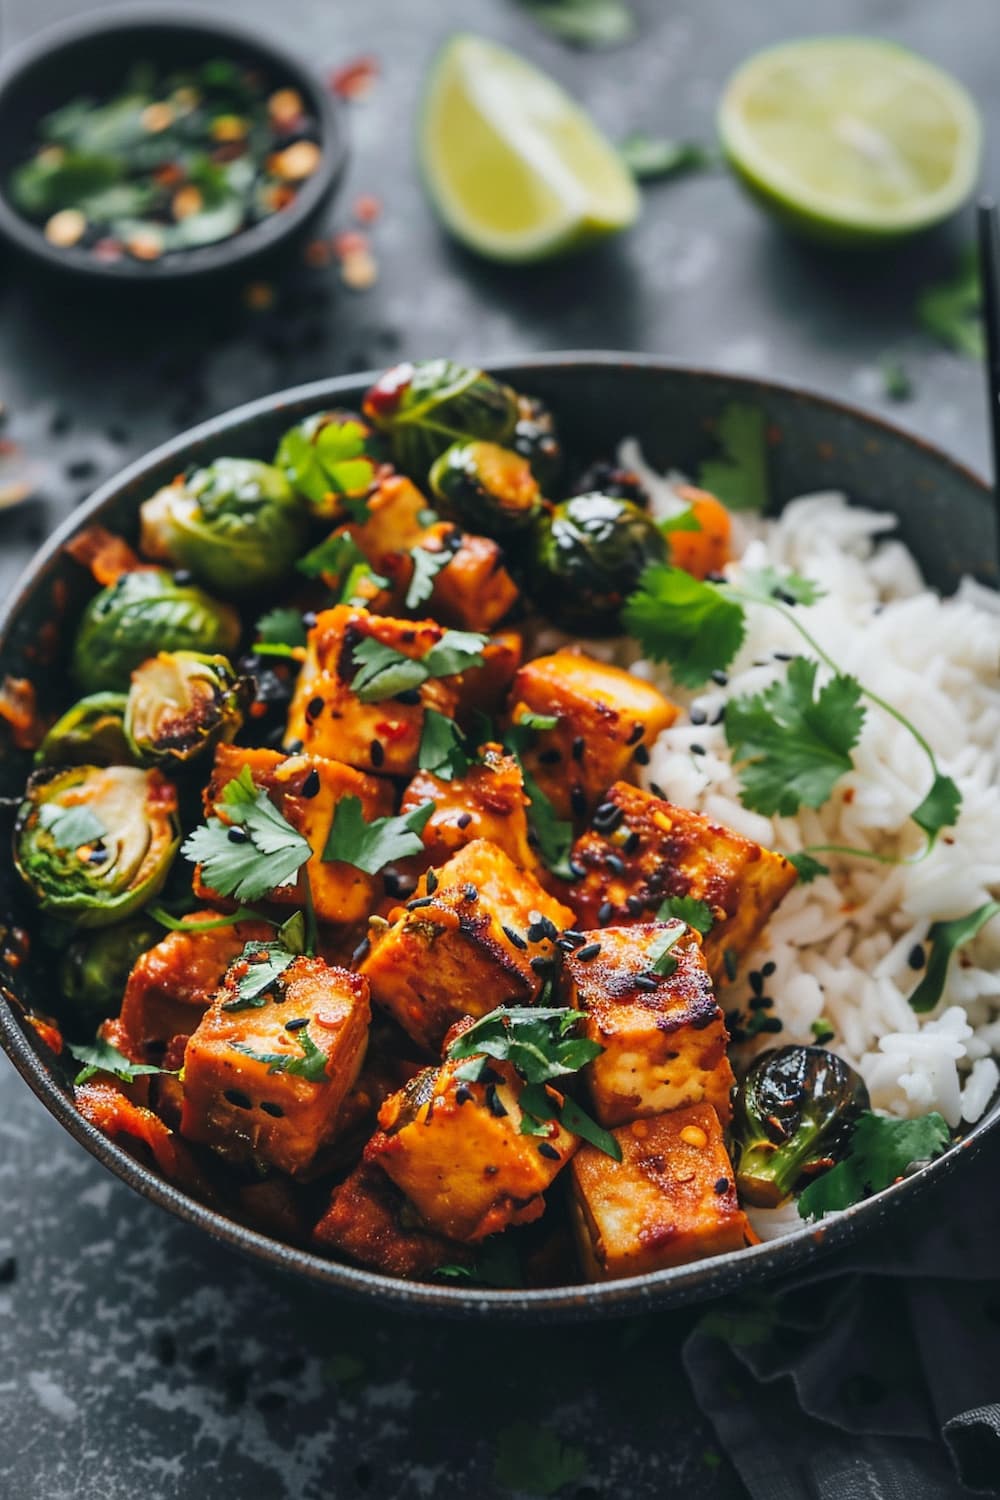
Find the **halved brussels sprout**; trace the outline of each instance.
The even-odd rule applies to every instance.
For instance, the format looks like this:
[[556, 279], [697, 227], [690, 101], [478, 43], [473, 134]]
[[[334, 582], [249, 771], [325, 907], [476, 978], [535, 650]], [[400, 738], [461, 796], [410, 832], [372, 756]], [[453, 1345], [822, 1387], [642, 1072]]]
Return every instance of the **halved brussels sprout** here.
[[177, 582], [170, 572], [156, 567], [126, 573], [92, 599], [82, 615], [74, 647], [72, 672], [84, 692], [128, 691], [132, 670], [159, 650], [191, 650], [231, 655], [242, 633], [239, 617], [231, 606], [220, 602], [193, 584]]
[[356, 413], [335, 409], [313, 414], [286, 432], [279, 443], [274, 462], [293, 488], [308, 501], [313, 513], [325, 519], [339, 519], [345, 499], [364, 497], [374, 481], [376, 470], [388, 460], [388, 448], [385, 440]]
[[364, 397], [363, 413], [377, 428], [388, 433], [396, 463], [419, 482], [424, 480], [434, 459], [455, 441], [481, 439], [503, 444], [512, 437], [518, 417], [518, 397], [513, 390], [482, 371], [442, 359], [401, 364], [385, 372]]
[[110, 926], [141, 908], [160, 891], [180, 842], [176, 789], [158, 771], [119, 766], [83, 766], [36, 774], [30, 780], [17, 815], [14, 832], [14, 863], [42, 909], [82, 928]]
[[620, 608], [648, 565], [667, 560], [667, 542], [653, 521], [632, 503], [599, 492], [574, 497], [557, 506], [539, 527], [532, 568], [532, 588], [545, 613], [558, 623], [589, 636], [616, 631]]
[[140, 916], [119, 924], [92, 932], [74, 939], [64, 951], [59, 968], [60, 987], [64, 998], [88, 1030], [120, 1008], [129, 974], [138, 957], [158, 942], [163, 935], [163, 929], [151, 918]]
[[140, 507], [141, 528], [140, 548], [148, 557], [188, 569], [201, 581], [226, 593], [238, 594], [277, 583], [287, 574], [305, 545], [308, 521], [305, 505], [279, 469], [258, 460], [224, 458], [166, 486]]
[[791, 1045], [758, 1054], [736, 1092], [732, 1133], [737, 1184], [741, 1200], [764, 1207], [774, 1207], [784, 1200], [804, 1177], [833, 1163], [848, 1140], [859, 1115], [870, 1106], [865, 1081], [846, 1061], [820, 1047]]
[[[539, 399], [519, 393], [517, 397], [518, 415], [511, 444], [515, 451], [528, 459], [537, 480], [544, 493], [552, 494], [562, 468], [563, 456], [553, 417], [549, 410]], [[580, 486], [583, 490], [592, 486]]]
[[528, 460], [511, 449], [486, 441], [457, 442], [439, 456], [430, 470], [429, 480], [432, 491], [472, 531], [494, 537], [504, 537], [529, 528], [540, 515], [543, 507], [542, 495]]
[[232, 741], [241, 727], [253, 687], [247, 679], [237, 676], [226, 657], [192, 652], [159, 652], [133, 671], [123, 729], [135, 758], [143, 764], [186, 762], [216, 743]]
[[50, 728], [35, 753], [35, 765], [55, 766], [87, 764], [102, 766], [117, 764], [126, 765], [133, 763], [133, 756], [126, 739], [123, 725], [127, 699], [125, 694], [105, 692], [88, 695], [69, 708]]

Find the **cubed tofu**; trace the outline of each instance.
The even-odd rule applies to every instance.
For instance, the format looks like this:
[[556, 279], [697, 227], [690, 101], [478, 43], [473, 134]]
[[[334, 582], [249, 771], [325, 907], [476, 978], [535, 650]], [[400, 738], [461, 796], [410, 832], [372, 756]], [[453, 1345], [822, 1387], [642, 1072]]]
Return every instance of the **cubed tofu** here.
[[363, 1266], [388, 1275], [419, 1279], [428, 1277], [441, 1265], [468, 1264], [473, 1256], [468, 1247], [442, 1237], [429, 1228], [389, 1176], [375, 1164], [362, 1162], [334, 1189], [327, 1210], [313, 1229], [312, 1242], [321, 1250], [331, 1250]]
[[519, 868], [535, 872], [539, 862], [528, 840], [527, 804], [521, 772], [515, 758], [505, 755], [500, 745], [488, 744], [482, 748], [482, 761], [470, 766], [465, 775], [445, 781], [427, 771], [418, 771], [404, 793], [401, 809], [403, 814], [429, 801], [435, 806], [422, 834], [426, 852], [424, 863], [439, 865], [467, 843], [483, 838], [499, 846]]
[[430, 615], [451, 627], [487, 632], [509, 612], [518, 597], [518, 588], [504, 565], [504, 554], [493, 539], [464, 532], [448, 521], [426, 522], [430, 504], [408, 477], [393, 474], [384, 478], [367, 500], [368, 516], [364, 522], [339, 526], [334, 534], [350, 536], [378, 574], [389, 580], [389, 589], [373, 595], [373, 608], [402, 610], [413, 573], [412, 548], [420, 546], [431, 552], [449, 551], [451, 559], [434, 579], [432, 592], [424, 607]]
[[427, 1222], [446, 1237], [472, 1243], [517, 1224], [530, 1223], [544, 1212], [543, 1194], [576, 1150], [578, 1140], [555, 1120], [547, 1122], [545, 1136], [519, 1132], [523, 1116], [518, 1102], [523, 1086], [511, 1064], [490, 1059], [485, 1079], [479, 1082], [464, 1081], [455, 1075], [468, 1065], [447, 1061], [437, 1069], [429, 1068], [385, 1102], [379, 1114], [380, 1130], [367, 1145], [364, 1159], [383, 1168]]
[[[239, 956], [248, 940], [266, 941], [274, 935], [268, 923], [249, 921], [201, 932], [170, 932], [138, 958], [129, 975], [119, 1018], [134, 1050], [130, 1055], [148, 1059], [148, 1048], [161, 1049], [175, 1036], [188, 1036], [193, 1032], [221, 984], [230, 963]], [[209, 909], [190, 914], [188, 922], [219, 920], [219, 912]]]
[[624, 670], [596, 660], [574, 649], [563, 649], [551, 655], [538, 657], [522, 666], [514, 678], [510, 694], [511, 720], [516, 725], [526, 713], [556, 716], [557, 722], [552, 729], [536, 731], [531, 745], [523, 752], [523, 762], [562, 818], [582, 819], [598, 802], [612, 782], [626, 774], [637, 752], [652, 743], [680, 712], [650, 684]]
[[571, 1162], [572, 1201], [581, 1258], [585, 1272], [591, 1280], [608, 1280], [637, 1275], [740, 1249], [754, 1240], [751, 1229], [737, 1199], [733, 1172], [716, 1112], [709, 1104], [698, 1104], [617, 1128], [613, 1134], [623, 1153], [620, 1164], [591, 1145], [583, 1145]]
[[522, 661], [524, 648], [522, 636], [514, 631], [502, 631], [489, 638], [482, 649], [483, 665], [468, 670], [454, 680], [458, 687], [458, 701], [454, 715], [462, 724], [473, 725], [476, 713], [492, 716], [498, 712], [506, 697], [514, 676]]
[[367, 772], [376, 771], [388, 776], [408, 776], [415, 772], [426, 707], [452, 717], [459, 696], [455, 678], [430, 679], [411, 691], [415, 701], [400, 701], [399, 696], [365, 704], [351, 689], [357, 669], [352, 653], [366, 639], [387, 646], [407, 657], [421, 659], [441, 640], [445, 629], [434, 620], [412, 621], [373, 615], [362, 609], [341, 605], [321, 613], [308, 635], [307, 653], [289, 709], [287, 741], [300, 742], [305, 752], [341, 762]]
[[616, 782], [594, 815], [594, 826], [575, 841], [571, 863], [582, 872], [582, 878], [571, 888], [581, 927], [650, 920], [666, 898], [689, 896], [709, 905], [714, 924], [704, 939], [704, 954], [714, 983], [724, 976], [727, 950], [735, 962], [753, 943], [797, 878], [790, 861], [696, 812], [672, 804], [639, 788]]
[[[712, 1104], [725, 1124], [731, 1117], [730, 1096], [734, 1081], [726, 1050], [728, 1039], [724, 1018], [715, 998], [698, 935], [681, 924], [646, 923], [584, 932], [583, 941], [564, 961], [563, 980], [567, 1001], [585, 1014], [584, 1033], [605, 1050], [585, 1069], [596, 1117], [609, 1128], [702, 1101]], [[653, 944], [674, 926], [684, 933], [668, 951], [677, 966], [665, 977], [652, 972], [650, 953]]]
[[[211, 815], [227, 784], [248, 767], [255, 786], [265, 791], [288, 822], [307, 839], [313, 851], [307, 866], [317, 918], [325, 923], [352, 924], [364, 921], [374, 906], [381, 887], [378, 881], [353, 865], [340, 861], [325, 862], [322, 858], [337, 804], [346, 797], [358, 798], [367, 821], [392, 813], [392, 789], [386, 781], [364, 774], [347, 765], [317, 755], [299, 754], [285, 756], [276, 751], [221, 745], [217, 747], [212, 774], [204, 794], [206, 813]], [[278, 905], [302, 906], [301, 879], [273, 890], [267, 898]], [[216, 899], [214, 892], [205, 884], [198, 869], [194, 881], [196, 893], [207, 899]]]
[[413, 1040], [430, 1051], [436, 1051], [449, 1027], [465, 1014], [478, 1018], [502, 1004], [530, 1004], [537, 996], [555, 952], [551, 934], [570, 925], [573, 913], [543, 890], [531, 874], [518, 868], [501, 849], [485, 840], [476, 840], [458, 851], [445, 865], [421, 878], [414, 897], [398, 910], [389, 928], [372, 934], [372, 948], [359, 970], [370, 981], [373, 999], [388, 1011]]
[[304, 1170], [333, 1131], [341, 1105], [364, 1060], [370, 1014], [368, 984], [363, 978], [316, 958], [296, 957], [264, 993], [264, 1005], [241, 1003], [238, 982], [255, 960], [242, 958], [233, 963], [217, 996], [187, 1044], [184, 1061], [181, 1132], [187, 1139], [211, 1146], [230, 1163], [273, 1167], [290, 1174]]

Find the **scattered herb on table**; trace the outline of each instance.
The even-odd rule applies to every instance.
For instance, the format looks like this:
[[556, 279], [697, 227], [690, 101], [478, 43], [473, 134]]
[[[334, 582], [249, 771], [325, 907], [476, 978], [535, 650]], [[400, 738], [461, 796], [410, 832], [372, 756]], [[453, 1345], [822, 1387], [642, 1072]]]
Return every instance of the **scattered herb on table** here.
[[982, 317], [982, 290], [977, 257], [974, 250], [969, 250], [963, 257], [957, 273], [947, 281], [925, 289], [917, 302], [917, 314], [923, 328], [945, 346], [959, 354], [980, 361], [985, 351]]
[[817, 1219], [848, 1206], [889, 1186], [915, 1162], [932, 1159], [942, 1153], [950, 1143], [950, 1132], [944, 1119], [937, 1111], [910, 1121], [883, 1116], [867, 1111], [861, 1115], [855, 1127], [846, 1156], [833, 1167], [808, 1185], [798, 1198], [798, 1212], [803, 1219]]
[[881, 370], [882, 388], [886, 397], [892, 401], [903, 402], [910, 400], [914, 394], [914, 386], [911, 376], [902, 361], [890, 355], [882, 361]]
[[567, 43], [587, 48], [599, 48], [613, 46], [628, 40], [635, 32], [635, 22], [631, 9], [621, 0], [519, 0], [522, 5], [540, 27]]
[[636, 132], [622, 140], [617, 149], [625, 164], [637, 180], [643, 181], [667, 178], [702, 170], [717, 165], [717, 153], [697, 143], [650, 136]]

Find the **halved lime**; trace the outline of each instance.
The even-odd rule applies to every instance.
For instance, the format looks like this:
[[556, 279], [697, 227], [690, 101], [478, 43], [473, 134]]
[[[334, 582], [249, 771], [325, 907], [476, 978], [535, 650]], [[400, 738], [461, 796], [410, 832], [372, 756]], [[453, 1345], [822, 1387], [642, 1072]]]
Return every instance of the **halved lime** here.
[[751, 56], [729, 80], [721, 101], [719, 123], [723, 147], [733, 167], [753, 193], [792, 228], [831, 243], [876, 244], [924, 229], [950, 215], [966, 200], [976, 184], [981, 150], [981, 123], [976, 104], [958, 81], [916, 54], [885, 40], [846, 36], [793, 41]]
[[638, 216], [639, 196], [633, 179], [612, 146], [559, 85], [510, 50], [480, 37], [460, 34], [446, 45], [433, 66], [426, 90], [420, 133], [420, 156], [429, 191], [445, 223], [465, 245], [491, 259], [522, 262], [553, 256], [628, 228]]

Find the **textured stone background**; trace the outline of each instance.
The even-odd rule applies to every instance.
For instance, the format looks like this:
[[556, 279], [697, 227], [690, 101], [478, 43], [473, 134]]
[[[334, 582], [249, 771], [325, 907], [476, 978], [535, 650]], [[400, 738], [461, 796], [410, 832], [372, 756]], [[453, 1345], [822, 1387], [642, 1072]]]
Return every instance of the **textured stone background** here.
[[[40, 500], [0, 519], [0, 589], [8, 589], [40, 537], [99, 480], [174, 431], [241, 401], [302, 380], [435, 352], [478, 360], [556, 347], [639, 348], [730, 369], [776, 374], [879, 408], [981, 467], [987, 454], [980, 372], [933, 346], [917, 327], [912, 306], [920, 286], [949, 272], [971, 229], [967, 218], [888, 261], [835, 259], [785, 242], [719, 173], [649, 188], [642, 223], [628, 238], [583, 261], [522, 274], [479, 264], [441, 238], [413, 173], [412, 123], [420, 75], [439, 40], [460, 26], [512, 41], [564, 79], [615, 137], [633, 129], [706, 139], [722, 80], [751, 48], [805, 31], [872, 30], [919, 47], [961, 75], [984, 104], [993, 145], [1000, 121], [995, 83], [1000, 24], [997, 0], [836, 0], [807, 14], [799, 0], [637, 0], [641, 38], [612, 54], [576, 54], [537, 32], [512, 0], [282, 0], [232, 0], [215, 8], [272, 27], [326, 68], [374, 51], [383, 73], [371, 97], [351, 110], [354, 159], [329, 225], [346, 229], [355, 195], [373, 191], [385, 206], [372, 238], [382, 274], [374, 290], [353, 294], [330, 272], [289, 269], [270, 312], [250, 313], [236, 287], [231, 302], [191, 306], [183, 316], [131, 318], [38, 288], [0, 252], [0, 396], [11, 413], [6, 431], [31, 459]], [[392, 1318], [307, 1292], [244, 1264], [138, 1199], [74, 1146], [0, 1059], [0, 1500], [164, 1500], [255, 1493], [267, 1500], [500, 1494], [492, 1476], [496, 1430], [522, 1417], [545, 1423], [588, 1456], [578, 1495], [728, 1499], [742, 1493], [687, 1392], [676, 1349], [690, 1319], [675, 1313], [626, 1328], [488, 1331]], [[78, 0], [0, 0], [0, 53], [58, 18], [90, 9]], [[903, 355], [916, 383], [915, 399], [895, 408], [883, 397], [878, 365], [888, 350]]]

